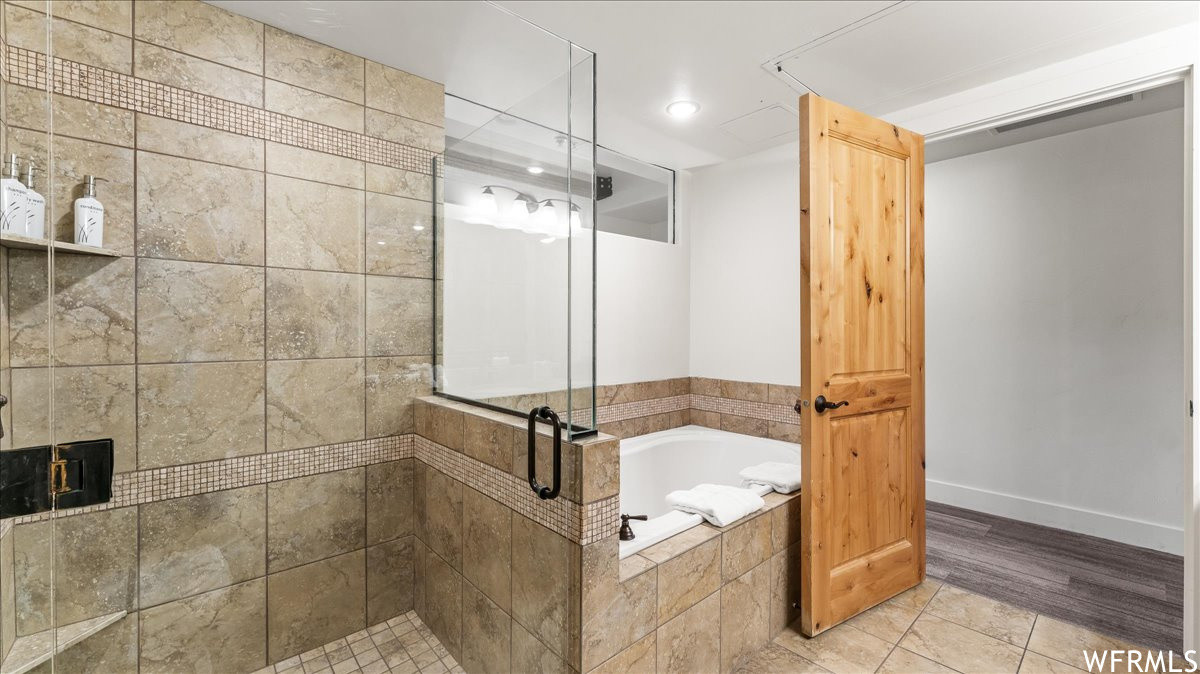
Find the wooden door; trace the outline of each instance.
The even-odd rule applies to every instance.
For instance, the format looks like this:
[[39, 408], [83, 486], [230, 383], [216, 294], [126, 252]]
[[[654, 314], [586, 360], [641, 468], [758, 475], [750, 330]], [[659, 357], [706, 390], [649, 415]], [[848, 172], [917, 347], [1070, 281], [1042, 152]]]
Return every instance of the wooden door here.
[[[811, 94], [801, 98], [802, 440], [802, 631], [811, 637], [921, 582], [925, 574], [924, 441], [923, 137]], [[847, 404], [817, 412], [820, 402]]]

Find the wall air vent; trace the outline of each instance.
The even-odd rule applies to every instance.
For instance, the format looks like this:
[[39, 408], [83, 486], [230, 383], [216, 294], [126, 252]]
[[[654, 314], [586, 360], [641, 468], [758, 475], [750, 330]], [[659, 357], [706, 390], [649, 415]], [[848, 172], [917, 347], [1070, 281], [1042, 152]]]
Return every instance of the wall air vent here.
[[1139, 97], [1141, 93], [1133, 93], [1122, 96], [1044, 115], [993, 128], [996, 133], [1003, 133], [1092, 111], [1120, 104], [1132, 102]]

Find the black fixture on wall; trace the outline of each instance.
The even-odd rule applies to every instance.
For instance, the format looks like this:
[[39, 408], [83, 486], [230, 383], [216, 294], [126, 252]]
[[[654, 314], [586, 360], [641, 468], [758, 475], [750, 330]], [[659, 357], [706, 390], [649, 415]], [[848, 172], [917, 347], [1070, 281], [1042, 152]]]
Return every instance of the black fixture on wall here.
[[596, 176], [596, 200], [599, 201], [607, 198], [613, 196], [613, 185], [611, 176]]
[[64, 509], [105, 503], [111, 500], [113, 469], [113, 441], [109, 439], [96, 440], [31, 447], [0, 452], [0, 517], [10, 517], [47, 511], [53, 508]]

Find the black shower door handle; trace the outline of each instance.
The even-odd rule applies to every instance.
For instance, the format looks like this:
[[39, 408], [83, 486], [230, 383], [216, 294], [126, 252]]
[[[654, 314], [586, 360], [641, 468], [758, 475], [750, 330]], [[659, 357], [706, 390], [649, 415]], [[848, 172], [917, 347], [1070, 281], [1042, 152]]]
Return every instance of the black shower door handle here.
[[[540, 499], [547, 500], [554, 499], [559, 495], [561, 484], [561, 457], [562, 453], [561, 440], [561, 424], [559, 416], [547, 405], [530, 411], [528, 418], [528, 480], [530, 486]], [[553, 426], [553, 486], [543, 485], [538, 482], [536, 474], [537, 454], [536, 440], [537, 436], [536, 425], [539, 419], [549, 421]]]

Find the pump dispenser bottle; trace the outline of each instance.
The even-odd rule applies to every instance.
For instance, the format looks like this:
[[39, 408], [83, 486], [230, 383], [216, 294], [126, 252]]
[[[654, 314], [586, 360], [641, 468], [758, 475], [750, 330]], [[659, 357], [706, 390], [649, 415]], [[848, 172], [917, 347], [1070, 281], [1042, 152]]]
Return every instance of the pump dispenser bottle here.
[[96, 198], [97, 191], [96, 184], [100, 179], [90, 175], [86, 175], [84, 183], [84, 195], [74, 201], [75, 243], [95, 247], [103, 247], [104, 206]]
[[25, 236], [41, 239], [45, 239], [45, 197], [33, 189], [34, 177], [36, 166], [31, 162], [27, 166], [23, 182], [26, 188], [26, 223]]
[[26, 200], [27, 190], [19, 178], [17, 154], [10, 154], [3, 168], [3, 172], [0, 178], [0, 233], [23, 236], [26, 234]]

